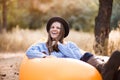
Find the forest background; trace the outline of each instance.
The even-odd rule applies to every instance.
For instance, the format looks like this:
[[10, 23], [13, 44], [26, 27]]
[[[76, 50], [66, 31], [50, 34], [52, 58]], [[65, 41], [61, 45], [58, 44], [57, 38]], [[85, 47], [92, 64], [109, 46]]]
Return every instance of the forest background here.
[[[3, 0], [6, 1], [6, 16], [7, 14], [6, 23], [6, 27], [3, 27], [3, 19], [2, 19], [4, 15], [2, 14], [3, 8], [3, 4], [2, 0], [0, 0], [0, 31], [2, 30], [4, 31], [0, 33], [0, 52], [3, 53], [10, 52], [8, 53], [21, 52], [25, 52], [29, 46], [37, 41], [45, 41], [47, 37], [47, 33], [45, 32], [45, 28], [47, 20], [51, 17], [54, 16], [61, 16], [65, 18], [70, 24], [71, 32], [67, 39], [66, 40], [74, 41], [79, 47], [87, 51], [93, 52], [94, 53], [93, 49], [94, 45], [94, 33], [95, 17], [97, 16], [98, 12], [99, 4], [98, 0], [74, 0], [59, 0], [61, 1], [53, 0]], [[119, 35], [120, 33], [118, 25], [120, 18], [120, 1], [118, 0], [114, 0], [113, 4], [113, 8], [112, 12], [110, 28], [111, 28], [111, 31], [109, 35], [109, 51], [108, 56], [112, 52], [120, 47], [120, 39]], [[6, 31], [3, 30], [5, 29]]]
[[[61, 16], [67, 20], [70, 24], [70, 28], [71, 30], [69, 35], [65, 40], [74, 42], [82, 49], [88, 51], [92, 53], [96, 53], [94, 51], [95, 37], [94, 33], [95, 23], [95, 19], [98, 14], [99, 4], [99, 0], [0, 0], [0, 80], [19, 80], [19, 71], [21, 62], [24, 58], [25, 52], [31, 45], [37, 42], [41, 42], [46, 41], [47, 37], [47, 33], [45, 28], [46, 24], [46, 23], [50, 17], [55, 16]], [[110, 29], [108, 47], [108, 57], [115, 50], [120, 50], [120, 0], [113, 0], [113, 5], [111, 18], [110, 25]], [[108, 0], [103, 0], [106, 1]]]

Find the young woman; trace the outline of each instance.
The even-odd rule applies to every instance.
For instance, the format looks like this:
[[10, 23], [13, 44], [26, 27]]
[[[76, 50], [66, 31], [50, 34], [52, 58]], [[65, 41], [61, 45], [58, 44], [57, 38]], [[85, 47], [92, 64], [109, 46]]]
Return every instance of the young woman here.
[[29, 58], [37, 58], [35, 57], [40, 58], [51, 57], [55, 56], [53, 57], [64, 58], [69, 58], [80, 59], [82, 56], [81, 50], [72, 42], [66, 42], [65, 43], [64, 38], [68, 36], [69, 32], [69, 26], [67, 22], [63, 19], [59, 17], [54, 17], [52, 18], [48, 21], [46, 29], [48, 33], [48, 39], [46, 43], [39, 43], [35, 45], [34, 45], [27, 50], [26, 54], [28, 57]]
[[[68, 36], [69, 32], [69, 25], [63, 18], [59, 17], [52, 17], [48, 22], [46, 28], [48, 34], [48, 38], [47, 42], [41, 43], [37, 43], [36, 45], [32, 45], [26, 52], [27, 57], [31, 59], [32, 58], [56, 58], [54, 57], [61, 58], [71, 58], [81, 60], [86, 62], [92, 65], [102, 74], [103, 78], [103, 80], [112, 80], [114, 76], [114, 75], [117, 71], [120, 64], [119, 60], [120, 58], [120, 53], [119, 51], [115, 51], [108, 62], [109, 63], [103, 64], [105, 63], [101, 60], [97, 58], [92, 54], [88, 52], [84, 52], [84, 55], [82, 52], [84, 51], [80, 49], [75, 43], [71, 42], [66, 42], [65, 43], [64, 38]], [[113, 64], [118, 66], [113, 67], [116, 69], [114, 70], [112, 70], [113, 66], [111, 66], [112, 61], [117, 62]], [[116, 60], [116, 54], [118, 58]], [[109, 70], [111, 73], [112, 74], [109, 74]], [[109, 79], [107, 78], [110, 77]], [[109, 66], [109, 69], [108, 68]], [[106, 73], [108, 74], [105, 74]]]

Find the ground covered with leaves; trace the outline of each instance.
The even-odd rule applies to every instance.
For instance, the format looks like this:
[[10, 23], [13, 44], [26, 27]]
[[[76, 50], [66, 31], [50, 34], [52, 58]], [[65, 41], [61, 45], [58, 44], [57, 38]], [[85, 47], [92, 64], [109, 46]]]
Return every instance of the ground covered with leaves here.
[[23, 56], [23, 54], [0, 54], [0, 80], [19, 80], [19, 72], [20, 64], [22, 60]]

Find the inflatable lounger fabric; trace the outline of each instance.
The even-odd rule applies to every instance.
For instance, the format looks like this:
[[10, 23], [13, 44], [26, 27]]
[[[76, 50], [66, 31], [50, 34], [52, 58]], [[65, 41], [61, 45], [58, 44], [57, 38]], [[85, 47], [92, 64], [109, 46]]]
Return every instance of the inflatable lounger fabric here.
[[19, 76], [20, 80], [102, 80], [101, 76], [97, 70], [92, 66], [82, 61], [68, 58], [41, 58], [29, 59], [26, 57], [24, 57], [23, 62], [22, 60], [20, 68], [20, 72]]

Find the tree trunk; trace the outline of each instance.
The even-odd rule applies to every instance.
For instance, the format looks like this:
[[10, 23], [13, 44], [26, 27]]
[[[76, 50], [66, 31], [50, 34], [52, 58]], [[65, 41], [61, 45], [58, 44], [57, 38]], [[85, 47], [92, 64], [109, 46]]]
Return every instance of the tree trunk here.
[[0, 34], [2, 31], [2, 27], [1, 16], [0, 19]]
[[95, 31], [94, 29], [95, 36], [95, 42], [96, 42], [94, 46], [94, 50], [96, 54], [105, 55], [109, 54], [108, 53], [108, 43], [110, 28], [110, 23], [112, 10], [112, 6], [113, 0], [99, 0], [99, 10], [98, 15], [95, 20]]
[[8, 0], [3, 0], [2, 5], [3, 5], [2, 8], [2, 12], [3, 10], [2, 15], [3, 15], [2, 18], [2, 25], [4, 30], [6, 31], [7, 27], [7, 3], [6, 5], [7, 1]]
[[[0, 17], [0, 34], [2, 31], [2, 17]], [[0, 8], [3, 7], [1, 6], [2, 2], [0, 0]]]

